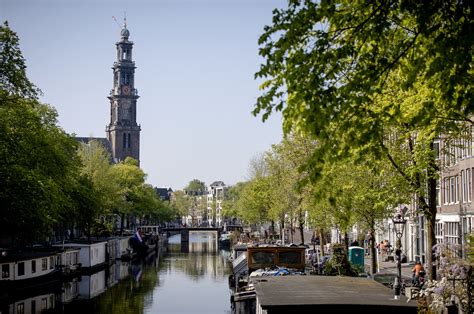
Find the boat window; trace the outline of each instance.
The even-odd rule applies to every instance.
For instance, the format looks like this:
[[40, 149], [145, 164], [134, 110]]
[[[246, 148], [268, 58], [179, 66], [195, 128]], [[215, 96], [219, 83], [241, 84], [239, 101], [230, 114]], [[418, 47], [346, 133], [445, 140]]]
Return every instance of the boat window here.
[[16, 313], [20, 314], [24, 314], [25, 313], [24, 310], [24, 304], [23, 302], [18, 304], [17, 305], [17, 309]]
[[265, 252], [261, 251], [263, 252], [254, 252], [252, 255], [252, 263], [257, 264], [274, 264], [274, 260], [275, 256], [274, 252]]
[[47, 298], [45, 297], [46, 298], [42, 298], [41, 301], [41, 309], [42, 311], [47, 309], [48, 308], [47, 305]]
[[25, 273], [24, 262], [20, 262], [19, 264], [18, 262], [18, 276], [23, 276]]
[[43, 258], [42, 261], [42, 271], [48, 270], [47, 269], [47, 258]]
[[9, 278], [10, 276], [10, 265], [8, 264], [3, 264], [2, 267], [2, 278]]
[[299, 252], [280, 252], [279, 255], [279, 259], [280, 263], [285, 264], [302, 264], [301, 257], [301, 253]]
[[31, 272], [34, 273], [36, 272], [36, 260], [32, 260], [31, 263]]
[[50, 259], [50, 267], [48, 268], [53, 269], [54, 267], [54, 257], [52, 256], [48, 259]]

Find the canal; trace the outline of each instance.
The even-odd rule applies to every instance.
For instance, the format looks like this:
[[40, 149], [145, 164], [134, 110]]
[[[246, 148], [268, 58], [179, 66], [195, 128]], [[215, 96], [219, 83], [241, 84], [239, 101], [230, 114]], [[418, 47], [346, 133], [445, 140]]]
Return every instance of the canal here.
[[96, 273], [84, 275], [62, 284], [61, 289], [55, 288], [39, 290], [32, 295], [18, 296], [14, 302], [5, 307], [0, 307], [0, 313], [22, 313], [39, 312], [43, 309], [50, 313], [197, 313], [231, 313], [228, 283], [228, 277], [231, 271], [231, 264], [228, 260], [229, 251], [219, 249], [215, 233], [191, 233], [189, 237], [189, 248], [181, 248], [181, 242], [180, 235], [172, 236], [168, 239], [168, 247], [160, 249], [157, 255], [150, 256], [147, 260], [136, 263], [117, 262], [106, 269]]

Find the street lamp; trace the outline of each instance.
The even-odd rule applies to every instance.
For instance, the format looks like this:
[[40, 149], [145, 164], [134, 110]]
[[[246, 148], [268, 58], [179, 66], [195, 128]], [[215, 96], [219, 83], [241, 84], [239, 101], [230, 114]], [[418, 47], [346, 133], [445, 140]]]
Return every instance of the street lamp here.
[[404, 209], [395, 215], [392, 219], [394, 227], [395, 234], [397, 239], [396, 246], [397, 270], [397, 277], [395, 278], [394, 289], [394, 299], [400, 299], [401, 282], [402, 278], [401, 271], [401, 239], [403, 234], [406, 221], [403, 214], [407, 211], [405, 207]]

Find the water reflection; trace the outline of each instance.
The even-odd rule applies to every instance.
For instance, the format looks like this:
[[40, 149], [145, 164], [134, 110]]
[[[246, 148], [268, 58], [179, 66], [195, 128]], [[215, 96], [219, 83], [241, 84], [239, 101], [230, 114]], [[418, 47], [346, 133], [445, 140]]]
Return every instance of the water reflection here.
[[217, 236], [213, 234], [191, 233], [189, 239], [189, 253], [182, 253], [180, 235], [170, 237], [168, 248], [159, 251], [157, 255], [150, 256], [147, 260], [138, 263], [118, 262], [98, 272], [83, 275], [63, 283], [59, 283], [19, 295], [9, 301], [3, 305], [0, 297], [0, 314], [7, 313], [40, 313], [44, 311], [51, 313], [230, 313], [229, 293], [227, 279], [230, 272], [229, 251], [218, 250]]
[[229, 252], [224, 250], [218, 251], [216, 235], [211, 233], [206, 234], [190, 233], [189, 253], [181, 253], [181, 240], [179, 235], [170, 238], [168, 247], [169, 251], [160, 264], [159, 276], [161, 283], [155, 290], [153, 294], [155, 301], [145, 313], [230, 313], [230, 297], [227, 278], [230, 273], [230, 264], [228, 260]]

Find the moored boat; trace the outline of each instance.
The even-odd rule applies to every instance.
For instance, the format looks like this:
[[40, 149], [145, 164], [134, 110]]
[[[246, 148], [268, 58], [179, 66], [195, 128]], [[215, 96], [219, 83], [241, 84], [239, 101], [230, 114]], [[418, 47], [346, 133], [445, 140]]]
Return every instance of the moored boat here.
[[230, 242], [231, 242], [230, 238], [231, 234], [229, 233], [222, 233], [219, 238], [219, 246], [224, 247], [230, 247]]
[[38, 251], [34, 250], [28, 251], [24, 250], [20, 251], [11, 251], [3, 250], [0, 259], [0, 266], [2, 273], [0, 279], [0, 287], [3, 289], [33, 286], [60, 279], [61, 270], [56, 266], [56, 261], [60, 256], [61, 253], [56, 250], [46, 251]]
[[233, 261], [233, 273], [229, 278], [229, 286], [231, 290], [231, 305], [234, 313], [254, 313], [256, 309], [256, 296], [254, 288], [254, 282], [260, 278], [266, 276], [279, 276], [304, 275], [305, 265], [305, 247], [301, 247], [295, 246], [291, 247], [277, 246], [272, 245], [266, 246], [249, 246], [246, 251], [237, 255]]

